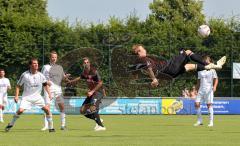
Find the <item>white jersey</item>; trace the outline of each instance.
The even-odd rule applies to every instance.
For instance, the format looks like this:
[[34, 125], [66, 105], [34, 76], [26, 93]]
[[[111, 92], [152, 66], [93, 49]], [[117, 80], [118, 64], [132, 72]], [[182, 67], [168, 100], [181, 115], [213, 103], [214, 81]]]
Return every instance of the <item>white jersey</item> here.
[[65, 74], [63, 70], [62, 66], [55, 64], [54, 65], [46, 64], [48, 65], [44, 65], [41, 72], [42, 72], [44, 76], [45, 76], [47, 80], [51, 82], [50, 91], [61, 91], [61, 87], [62, 79], [63, 79]]
[[22, 86], [23, 84], [24, 88], [22, 96], [23, 98], [28, 96], [35, 97], [33, 96], [39, 97], [40, 94], [41, 96], [42, 88], [43, 85], [42, 84], [47, 82], [46, 78], [44, 76], [41, 72], [36, 72], [38, 73], [33, 74], [29, 71], [27, 71], [23, 73], [17, 83], [17, 85]]
[[200, 79], [200, 84], [199, 91], [209, 91], [213, 89], [213, 79], [218, 78], [216, 71], [213, 69], [209, 70], [205, 70], [201, 71], [198, 72], [198, 79]]
[[10, 88], [11, 87], [10, 82], [8, 78], [2, 77], [4, 78], [0, 78], [0, 96], [1, 98], [5, 97], [3, 98], [7, 97], [7, 92], [8, 88]]

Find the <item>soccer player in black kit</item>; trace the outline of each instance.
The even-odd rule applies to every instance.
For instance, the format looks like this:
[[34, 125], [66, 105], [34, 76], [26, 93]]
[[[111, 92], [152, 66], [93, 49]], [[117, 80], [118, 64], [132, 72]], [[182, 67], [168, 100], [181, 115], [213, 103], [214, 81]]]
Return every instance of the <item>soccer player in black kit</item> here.
[[[142, 69], [140, 68], [144, 69], [152, 80], [151, 85], [152, 87], [156, 87], [159, 85], [159, 81], [157, 78], [158, 74], [165, 74], [174, 78], [181, 74], [185, 72], [197, 70], [197, 71], [215, 69], [221, 69], [224, 64], [225, 64], [226, 60], [226, 56], [223, 56], [219, 61], [218, 59], [217, 64], [209, 63], [211, 64], [204, 62], [201, 56], [192, 52], [191, 50], [181, 50], [179, 55], [177, 55], [170, 59], [166, 61], [160, 61], [154, 60], [149, 57], [148, 57], [146, 49], [140, 44], [135, 44], [137, 45], [133, 45], [132, 49], [135, 54], [137, 54], [138, 58], [138, 62], [135, 66], [134, 70]], [[197, 63], [195, 64], [188, 64], [191, 60], [195, 62]]]
[[90, 62], [89, 58], [85, 57], [83, 59], [83, 67], [84, 67], [83, 71], [80, 76], [68, 82], [70, 83], [78, 81], [82, 79], [86, 80], [88, 87], [87, 97], [80, 108], [80, 113], [84, 115], [86, 117], [95, 121], [96, 123], [96, 125], [94, 129], [96, 131], [102, 131], [106, 130], [106, 127], [103, 126], [102, 119], [100, 119], [99, 110], [99, 104], [101, 103], [101, 99], [105, 96], [105, 93], [103, 87], [103, 82], [96, 68], [93, 67], [90, 63]]

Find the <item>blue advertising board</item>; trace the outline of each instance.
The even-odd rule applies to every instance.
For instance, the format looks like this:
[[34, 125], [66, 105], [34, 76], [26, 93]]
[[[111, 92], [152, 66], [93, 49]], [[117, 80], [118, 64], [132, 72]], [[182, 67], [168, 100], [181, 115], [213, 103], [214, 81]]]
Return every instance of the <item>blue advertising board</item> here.
[[[142, 114], [146, 115], [151, 114], [188, 114], [186, 115], [192, 114], [196, 114], [194, 104], [194, 100], [179, 98], [160, 98], [147, 97], [143, 98], [103, 98], [99, 113], [102, 114]], [[240, 114], [240, 100], [236, 99], [231, 100], [215, 100], [213, 104], [214, 114]], [[69, 98], [65, 99], [65, 108], [67, 114], [79, 114], [79, 110], [84, 100], [84, 96], [80, 98]], [[19, 106], [20, 101], [17, 105], [13, 99], [9, 99], [8, 104], [5, 108], [4, 113], [15, 113]], [[41, 114], [44, 112], [37, 107], [34, 106], [32, 109], [24, 111], [29, 114]], [[51, 110], [53, 114], [59, 114], [58, 108], [55, 104], [51, 106]], [[208, 110], [206, 104], [202, 104], [201, 109], [203, 114], [207, 114]]]

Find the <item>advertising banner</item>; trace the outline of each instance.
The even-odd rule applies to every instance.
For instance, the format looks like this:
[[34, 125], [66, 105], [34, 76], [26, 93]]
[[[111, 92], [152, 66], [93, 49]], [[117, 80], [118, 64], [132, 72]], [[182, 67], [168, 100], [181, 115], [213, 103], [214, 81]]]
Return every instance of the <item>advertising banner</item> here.
[[[140, 98], [127, 98], [104, 98], [100, 107], [99, 114], [135, 114], [133, 115], [142, 114], [146, 115], [151, 114], [175, 114], [179, 115], [183, 114], [185, 115], [196, 114], [194, 103], [194, 100], [181, 98], [154, 98], [150, 97]], [[240, 114], [240, 100], [236, 99], [230, 100], [215, 100], [213, 104], [214, 114]], [[71, 98], [65, 99], [65, 110], [67, 114], [79, 114], [79, 110], [84, 100], [84, 96], [80, 98]], [[4, 113], [15, 113], [18, 108], [19, 108], [19, 104], [21, 100], [20, 100], [17, 105], [11, 97], [8, 101], [8, 105], [5, 108]], [[42, 110], [35, 106], [31, 109], [24, 112], [27, 114], [42, 114], [43, 112]], [[53, 114], [59, 114], [58, 108], [55, 104], [51, 105], [51, 110]], [[207, 104], [201, 104], [201, 109], [203, 114], [208, 114]]]

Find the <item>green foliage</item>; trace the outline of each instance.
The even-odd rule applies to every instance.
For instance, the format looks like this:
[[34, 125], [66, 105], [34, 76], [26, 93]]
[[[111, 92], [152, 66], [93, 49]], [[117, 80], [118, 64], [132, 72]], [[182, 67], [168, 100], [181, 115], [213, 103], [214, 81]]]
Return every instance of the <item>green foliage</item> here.
[[[181, 76], [173, 82], [167, 83], [159, 88], [153, 89], [148, 86], [137, 86], [129, 84], [129, 76], [120, 77], [116, 78], [116, 73], [121, 72], [119, 68], [113, 69], [112, 63], [120, 57], [130, 53], [133, 44], [143, 44], [147, 49], [149, 54], [154, 54], [164, 59], [168, 59], [177, 54], [179, 48], [186, 48], [202, 54], [208, 54], [215, 60], [226, 54], [228, 58], [231, 58], [223, 71], [219, 72], [219, 76], [225, 78], [219, 86], [219, 91], [216, 96], [230, 96], [229, 90], [222, 86], [231, 84], [231, 61], [239, 62], [239, 35], [240, 25], [239, 20], [234, 17], [228, 21], [212, 18], [207, 23], [211, 29], [210, 37], [204, 38], [198, 37], [197, 30], [198, 26], [206, 23], [205, 17], [202, 11], [202, 1], [194, 0], [154, 0], [149, 6], [151, 13], [144, 21], [140, 21], [135, 13], [131, 14], [124, 20], [114, 17], [110, 17], [107, 24], [84, 24], [79, 22], [74, 26], [70, 26], [66, 20], [54, 20], [49, 17], [46, 8], [46, 1], [42, 0], [0, 0], [0, 47], [1, 51], [0, 58], [0, 67], [6, 69], [8, 77], [11, 78], [13, 87], [19, 75], [27, 68], [26, 64], [29, 58], [36, 57], [40, 59], [40, 65], [48, 62], [48, 57], [50, 50], [55, 50], [60, 54], [60, 58], [77, 48], [94, 48], [102, 52], [102, 61], [98, 66], [102, 77], [106, 85], [108, 94], [110, 96], [179, 96], [183, 87], [191, 87], [196, 82], [194, 73]], [[124, 50], [121, 54], [113, 54], [117, 49]], [[124, 57], [119, 62], [127, 60], [127, 56]], [[238, 91], [239, 87], [237, 86], [232, 90]], [[117, 63], [115, 67], [123, 64]], [[81, 90], [81, 95], [86, 94]]]

